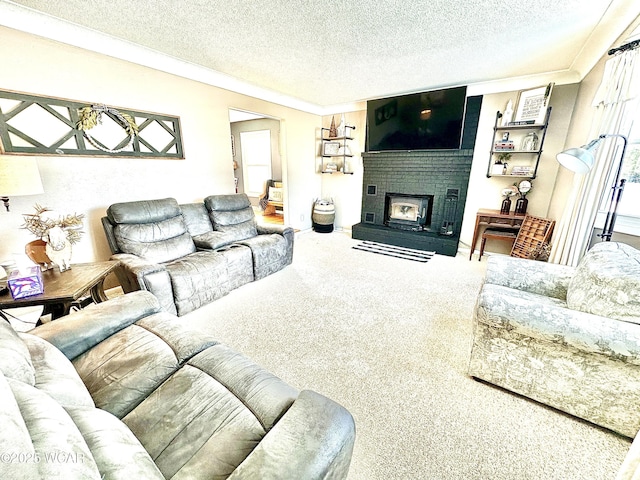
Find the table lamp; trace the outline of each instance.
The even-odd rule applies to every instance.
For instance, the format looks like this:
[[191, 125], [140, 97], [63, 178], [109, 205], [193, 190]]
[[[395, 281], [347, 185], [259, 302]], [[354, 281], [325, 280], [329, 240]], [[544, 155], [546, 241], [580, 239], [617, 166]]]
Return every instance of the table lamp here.
[[33, 157], [0, 155], [0, 198], [4, 203], [7, 212], [10, 210], [9, 197], [40, 194], [44, 192], [36, 159]]

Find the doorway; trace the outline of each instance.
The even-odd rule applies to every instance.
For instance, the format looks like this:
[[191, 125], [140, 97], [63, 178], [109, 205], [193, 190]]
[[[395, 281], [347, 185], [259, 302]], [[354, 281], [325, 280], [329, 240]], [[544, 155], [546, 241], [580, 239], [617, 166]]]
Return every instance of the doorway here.
[[[256, 113], [233, 109], [229, 109], [234, 173], [234, 179], [237, 193], [243, 193], [247, 194], [256, 213], [256, 219], [261, 223], [268, 223], [285, 224], [286, 198], [283, 194], [284, 190], [283, 166], [280, 151], [281, 123], [279, 119]], [[272, 202], [274, 195], [279, 195], [280, 201]], [[273, 184], [278, 184], [279, 189], [274, 189]]]

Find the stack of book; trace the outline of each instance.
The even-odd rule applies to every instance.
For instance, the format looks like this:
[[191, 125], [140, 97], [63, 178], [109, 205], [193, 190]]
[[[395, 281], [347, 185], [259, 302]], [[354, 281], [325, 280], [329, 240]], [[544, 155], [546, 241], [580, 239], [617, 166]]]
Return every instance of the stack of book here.
[[532, 173], [532, 167], [528, 166], [513, 166], [511, 171], [511, 175], [524, 176], [530, 176]]
[[512, 151], [515, 149], [513, 141], [509, 140], [501, 140], [503, 141], [496, 142], [494, 145], [494, 151]]

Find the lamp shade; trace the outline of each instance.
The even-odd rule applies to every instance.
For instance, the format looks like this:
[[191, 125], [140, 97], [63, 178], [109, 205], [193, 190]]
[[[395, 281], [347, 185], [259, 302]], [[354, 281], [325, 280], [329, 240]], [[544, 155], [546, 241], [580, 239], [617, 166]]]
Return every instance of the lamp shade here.
[[0, 155], [0, 195], [7, 197], [12, 196], [32, 195], [39, 194], [44, 192], [42, 183], [36, 159], [32, 157]]
[[562, 152], [557, 154], [556, 158], [559, 163], [566, 168], [576, 173], [585, 174], [590, 171], [594, 164], [594, 157], [590, 150], [580, 147], [578, 148], [571, 148]]

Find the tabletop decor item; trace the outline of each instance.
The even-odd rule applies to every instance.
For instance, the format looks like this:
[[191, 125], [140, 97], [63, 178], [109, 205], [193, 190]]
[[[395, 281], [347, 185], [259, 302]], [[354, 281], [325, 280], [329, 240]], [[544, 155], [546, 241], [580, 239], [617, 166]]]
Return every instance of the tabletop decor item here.
[[36, 214], [23, 214], [24, 222], [22, 228], [26, 229], [39, 239], [29, 243], [25, 249], [27, 256], [45, 270], [52, 268], [53, 264], [57, 264], [61, 272], [69, 269], [72, 251], [72, 244], [79, 242], [82, 236], [83, 219], [85, 215], [79, 214], [70, 214], [59, 216], [47, 208], [36, 204], [34, 208]]
[[518, 184], [514, 184], [518, 191], [519, 198], [516, 202], [515, 209], [515, 214], [525, 214], [527, 209], [528, 203], [526, 196], [530, 191], [532, 187], [531, 182], [527, 180], [523, 180]]
[[503, 189], [501, 193], [505, 198], [502, 203], [500, 213], [503, 214], [509, 214], [511, 207], [511, 202], [510, 197], [518, 194], [518, 190], [516, 186], [512, 186]]

